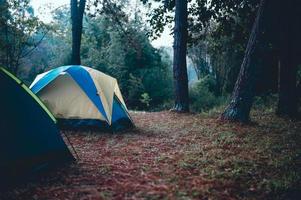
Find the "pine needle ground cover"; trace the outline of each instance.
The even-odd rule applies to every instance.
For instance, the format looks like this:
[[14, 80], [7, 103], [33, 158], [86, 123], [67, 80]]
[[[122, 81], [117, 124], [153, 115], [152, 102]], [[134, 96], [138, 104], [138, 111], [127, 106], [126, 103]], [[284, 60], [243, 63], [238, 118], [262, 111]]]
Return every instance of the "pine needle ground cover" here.
[[193, 114], [179, 114], [168, 112], [149, 113], [145, 112], [133, 112], [132, 115], [137, 127], [133, 130], [117, 134], [90, 132], [65, 132], [69, 137], [80, 158], [78, 162], [44, 175], [37, 180], [21, 185], [0, 194], [0, 199], [120, 199], [296, 199], [300, 196], [301, 164], [301, 122], [295, 122], [279, 118], [270, 113], [260, 114], [254, 112], [252, 115], [253, 123], [249, 125], [223, 123], [214, 116], [208, 116]]

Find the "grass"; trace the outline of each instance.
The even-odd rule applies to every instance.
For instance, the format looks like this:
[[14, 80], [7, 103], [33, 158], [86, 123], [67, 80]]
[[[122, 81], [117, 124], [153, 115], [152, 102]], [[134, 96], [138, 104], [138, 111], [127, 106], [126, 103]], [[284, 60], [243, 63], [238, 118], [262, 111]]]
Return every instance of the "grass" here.
[[45, 175], [37, 181], [22, 185], [4, 193], [0, 194], [0, 199], [298, 199], [301, 194], [300, 190], [301, 186], [301, 122], [296, 122], [276, 117], [270, 112], [261, 113], [256, 111], [251, 114], [254, 121], [251, 125], [245, 125], [219, 122], [216, 117], [219, 113], [209, 114], [179, 114], [167, 112], [158, 112], [154, 113], [142, 112], [131, 113], [137, 126], [135, 130], [117, 134], [90, 132], [66, 132], [80, 157], [77, 163], [67, 166]]

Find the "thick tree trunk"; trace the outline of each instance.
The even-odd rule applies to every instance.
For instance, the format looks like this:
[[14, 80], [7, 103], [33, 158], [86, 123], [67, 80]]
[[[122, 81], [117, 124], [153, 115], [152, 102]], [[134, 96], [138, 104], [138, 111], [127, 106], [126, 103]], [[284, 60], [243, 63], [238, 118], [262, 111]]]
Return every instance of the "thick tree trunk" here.
[[81, 40], [82, 32], [83, 20], [83, 16], [85, 8], [86, 0], [80, 0], [78, 3], [78, 0], [71, 0], [71, 11], [72, 31], [72, 45], [71, 62], [70, 64], [76, 65], [80, 65], [81, 64], [80, 53]]
[[299, 42], [300, 32], [298, 28], [300, 22], [299, 17], [295, 16], [298, 14], [299, 10], [295, 9], [297, 7], [298, 2], [289, 1], [283, 5], [284, 14], [280, 21], [281, 30], [281, 35], [280, 42], [281, 40], [280, 48], [279, 81], [279, 98], [277, 110], [277, 114], [281, 116], [296, 117], [298, 108], [297, 107], [298, 102], [297, 83], [297, 67], [300, 60], [298, 57], [300, 53], [300, 44]]
[[260, 6], [257, 15], [256, 19], [253, 26], [246, 50], [243, 62], [241, 67], [240, 72], [233, 91], [230, 103], [224, 112], [221, 116], [221, 119], [226, 120], [242, 122], [248, 122], [249, 118], [250, 110], [253, 102], [255, 85], [256, 81], [256, 74], [259, 68], [260, 62], [260, 57], [262, 49], [259, 44], [263, 30], [264, 25], [263, 21], [263, 14], [265, 11], [268, 0], [261, 0]]
[[187, 65], [186, 60], [187, 50], [188, 24], [187, 17], [188, 19], [187, 6], [187, 0], [176, 0], [175, 20], [174, 39], [174, 47], [173, 45], [174, 50], [173, 67], [174, 79], [175, 101], [175, 106], [173, 110], [179, 112], [189, 112], [188, 84]]

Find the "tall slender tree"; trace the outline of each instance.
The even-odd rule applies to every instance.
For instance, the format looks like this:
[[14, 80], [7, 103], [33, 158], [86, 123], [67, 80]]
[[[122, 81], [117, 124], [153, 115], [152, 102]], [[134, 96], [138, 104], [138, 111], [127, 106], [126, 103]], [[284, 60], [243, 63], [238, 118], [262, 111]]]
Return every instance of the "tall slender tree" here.
[[71, 63], [69, 64], [79, 65], [81, 64], [80, 51], [81, 42], [83, 23], [83, 17], [85, 9], [86, 1], [87, 0], [71, 0], [71, 11], [72, 31], [72, 44]]
[[173, 110], [179, 112], [188, 112], [189, 110], [188, 84], [187, 66], [186, 61], [187, 48], [188, 28], [188, 21], [187, 0], [175, 0], [175, 17], [174, 40], [174, 47], [173, 45], [174, 50], [173, 67], [174, 79], [175, 101], [175, 106]]
[[277, 114], [281, 116], [285, 116], [294, 117], [297, 115], [298, 94], [297, 87], [297, 67], [300, 62], [299, 56], [300, 56], [300, 26], [300, 2], [292, 0], [282, 5], [281, 9], [284, 14], [280, 19], [281, 33], [280, 31], [281, 37], [280, 44], [279, 73], [279, 98], [277, 110]]
[[233, 91], [230, 103], [224, 112], [221, 116], [222, 119], [233, 121], [245, 122], [249, 121], [249, 117], [250, 111], [253, 101], [254, 95], [254, 91], [256, 79], [256, 73], [258, 72], [259, 66], [261, 63], [259, 58], [262, 53], [262, 49], [260, 45], [259, 45], [264, 26], [263, 19], [263, 15], [270, 0], [261, 0], [258, 12], [252, 30], [247, 46], [243, 62], [241, 66], [240, 72]]

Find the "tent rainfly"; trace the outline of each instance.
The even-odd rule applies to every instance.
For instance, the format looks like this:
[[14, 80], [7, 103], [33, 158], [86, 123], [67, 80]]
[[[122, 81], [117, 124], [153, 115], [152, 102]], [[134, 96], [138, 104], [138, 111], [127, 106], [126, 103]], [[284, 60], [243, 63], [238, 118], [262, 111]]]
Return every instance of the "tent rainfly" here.
[[132, 127], [133, 123], [126, 106], [121, 93], [116, 79], [101, 72], [94, 69], [78, 65], [71, 65], [59, 67], [38, 75], [31, 85], [30, 87], [33, 92], [38, 95], [45, 104], [52, 112], [57, 119], [61, 127], [66, 128], [97, 128], [117, 131]]
[[59, 132], [56, 125], [56, 121], [52, 114], [47, 109], [37, 96], [18, 79], [4, 68], [0, 68], [0, 90], [2, 93], [0, 100], [1, 109], [0, 128], [0, 134], [1, 138], [0, 143], [0, 185], [1, 187], [6, 185], [13, 181], [22, 180], [24, 176], [31, 176], [42, 170], [50, 169], [51, 167], [74, 160], [74, 158], [70, 152]]

